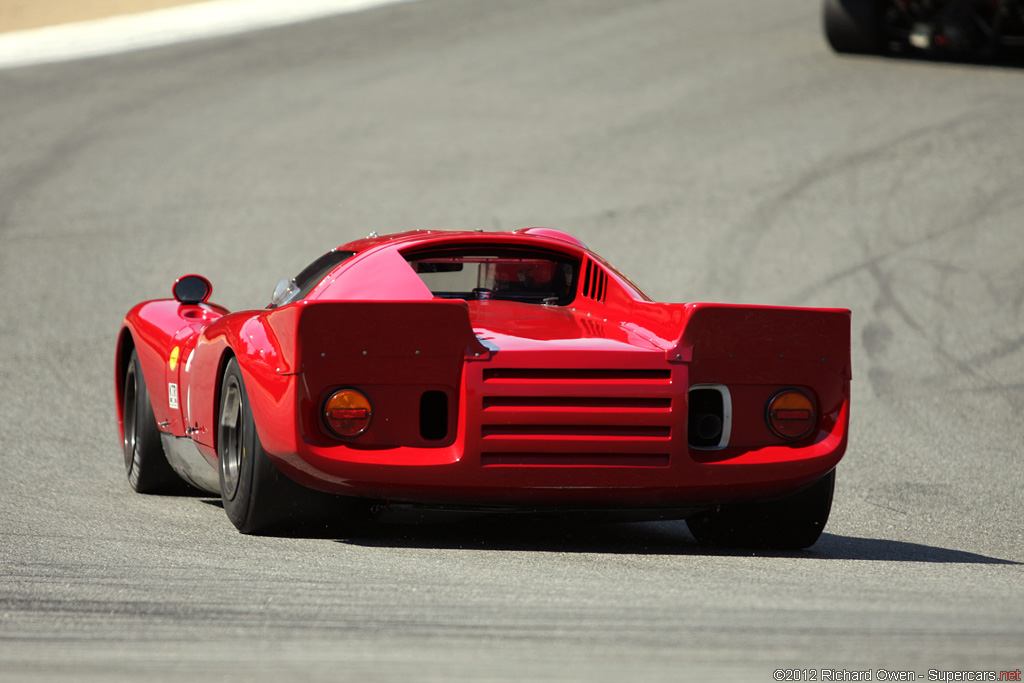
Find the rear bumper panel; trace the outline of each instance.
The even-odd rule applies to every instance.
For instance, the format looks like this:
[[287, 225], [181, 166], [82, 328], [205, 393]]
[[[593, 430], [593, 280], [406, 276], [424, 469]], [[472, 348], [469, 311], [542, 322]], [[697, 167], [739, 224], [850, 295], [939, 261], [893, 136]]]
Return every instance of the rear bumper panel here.
[[[849, 412], [849, 381], [819, 365], [804, 380], [812, 382], [822, 410], [821, 430], [798, 444], [786, 444], [766, 438], [758, 446], [754, 437], [765, 430], [761, 413], [754, 407], [734, 416], [743, 445], [712, 451], [691, 449], [687, 443], [687, 389], [691, 382], [690, 363], [666, 363], [663, 353], [626, 353], [611, 366], [582, 354], [539, 362], [536, 354], [500, 354], [502, 363], [466, 361], [462, 375], [455, 440], [443, 447], [360, 448], [357, 444], [324, 446], [322, 439], [300, 441], [296, 453], [274, 456], [279, 466], [296, 481], [316, 489], [358, 497], [441, 505], [598, 508], [666, 508], [774, 498], [792, 493], [819, 479], [835, 467], [846, 449]], [[741, 385], [740, 393], [769, 395], [778, 387], [771, 384]]]

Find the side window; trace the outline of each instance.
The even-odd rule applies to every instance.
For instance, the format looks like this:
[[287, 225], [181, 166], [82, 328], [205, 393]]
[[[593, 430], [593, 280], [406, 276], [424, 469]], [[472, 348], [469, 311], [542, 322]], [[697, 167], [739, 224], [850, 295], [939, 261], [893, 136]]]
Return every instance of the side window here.
[[305, 298], [316, 286], [326, 276], [338, 265], [356, 253], [349, 251], [332, 250], [315, 260], [305, 268], [296, 276], [289, 280], [282, 280], [278, 285], [271, 302], [268, 308], [274, 308], [278, 306]]

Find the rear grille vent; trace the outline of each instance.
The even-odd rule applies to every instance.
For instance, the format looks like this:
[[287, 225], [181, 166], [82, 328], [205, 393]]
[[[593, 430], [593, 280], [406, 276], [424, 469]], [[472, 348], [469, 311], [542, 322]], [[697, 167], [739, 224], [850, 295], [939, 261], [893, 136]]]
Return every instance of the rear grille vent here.
[[484, 380], [480, 408], [481, 461], [484, 466], [643, 467], [669, 467], [671, 441], [676, 419], [673, 414], [672, 371], [667, 369], [511, 368], [488, 368], [482, 370]]
[[483, 409], [499, 407], [543, 407], [588, 408], [615, 408], [619, 409], [642, 408], [654, 408], [669, 409], [671, 405], [671, 398], [656, 398], [627, 397], [623, 398], [594, 396], [552, 397], [488, 396], [483, 399]]
[[591, 437], [670, 437], [671, 431], [669, 426], [647, 426], [629, 425], [625, 426], [603, 425], [524, 425], [483, 425], [482, 430], [483, 437], [500, 436], [521, 436], [525, 435], [544, 436], [568, 436]]
[[499, 380], [524, 380], [540, 382], [553, 381], [565, 381], [570, 382], [585, 381], [610, 381], [633, 380], [638, 382], [661, 381], [668, 381], [672, 375], [669, 369], [661, 370], [567, 369], [541, 369], [497, 368], [495, 369], [485, 369], [483, 375], [484, 381]]
[[638, 454], [634, 453], [513, 453], [492, 453], [484, 452], [481, 457], [483, 466], [511, 466], [612, 467], [669, 467], [670, 461], [668, 453]]

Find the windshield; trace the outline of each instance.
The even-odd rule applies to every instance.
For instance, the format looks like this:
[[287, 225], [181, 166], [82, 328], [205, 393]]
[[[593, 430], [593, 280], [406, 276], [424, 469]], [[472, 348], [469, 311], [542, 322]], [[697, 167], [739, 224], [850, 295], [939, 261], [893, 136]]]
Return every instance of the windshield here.
[[572, 302], [580, 264], [576, 259], [554, 252], [518, 248], [482, 247], [422, 252], [407, 256], [410, 265], [435, 297], [472, 300], [505, 300], [552, 305], [566, 305]]

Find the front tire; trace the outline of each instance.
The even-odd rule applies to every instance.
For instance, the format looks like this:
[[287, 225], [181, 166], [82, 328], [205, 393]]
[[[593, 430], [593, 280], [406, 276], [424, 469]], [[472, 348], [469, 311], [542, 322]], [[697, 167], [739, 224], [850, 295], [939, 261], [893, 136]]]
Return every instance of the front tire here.
[[302, 493], [304, 489], [287, 478], [270, 460], [261, 444], [239, 366], [233, 357], [227, 364], [222, 381], [217, 444], [221, 498], [228, 517], [240, 532], [247, 534], [266, 533], [281, 525], [300, 518]]
[[824, 0], [823, 19], [825, 35], [832, 49], [838, 53], [865, 54], [878, 54], [882, 52], [881, 3], [877, 0]]
[[183, 482], [172, 469], [164, 452], [151, 401], [136, 351], [133, 350], [125, 373], [123, 403], [123, 451], [125, 468], [129, 485], [138, 493], [177, 493], [184, 487]]
[[797, 550], [812, 546], [821, 535], [830, 514], [835, 484], [835, 469], [811, 486], [785, 498], [768, 502], [725, 505], [687, 519], [688, 528], [700, 544], [713, 546]]

